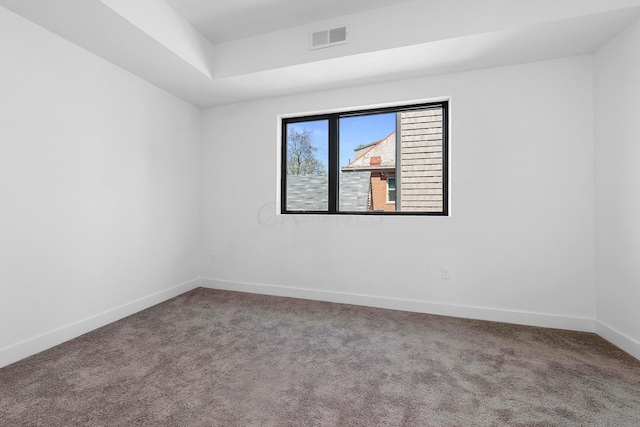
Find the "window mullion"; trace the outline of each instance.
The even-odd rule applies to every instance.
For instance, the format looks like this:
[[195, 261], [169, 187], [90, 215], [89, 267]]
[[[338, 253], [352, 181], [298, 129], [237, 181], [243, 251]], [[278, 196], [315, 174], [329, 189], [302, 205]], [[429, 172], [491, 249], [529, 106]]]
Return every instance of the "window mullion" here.
[[339, 130], [338, 126], [339, 120], [339, 114], [333, 114], [329, 117], [328, 130], [329, 135], [328, 170], [329, 195], [328, 206], [328, 212], [338, 212], [339, 179], [339, 155], [338, 140]]

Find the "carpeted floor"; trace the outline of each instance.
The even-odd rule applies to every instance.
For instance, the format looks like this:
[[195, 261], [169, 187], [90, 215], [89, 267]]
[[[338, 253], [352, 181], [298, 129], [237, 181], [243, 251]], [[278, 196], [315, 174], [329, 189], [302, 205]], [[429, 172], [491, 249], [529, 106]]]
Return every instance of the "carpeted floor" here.
[[595, 335], [337, 304], [201, 289], [195, 290], [0, 370], [0, 426], [494, 426], [640, 426], [640, 362]]

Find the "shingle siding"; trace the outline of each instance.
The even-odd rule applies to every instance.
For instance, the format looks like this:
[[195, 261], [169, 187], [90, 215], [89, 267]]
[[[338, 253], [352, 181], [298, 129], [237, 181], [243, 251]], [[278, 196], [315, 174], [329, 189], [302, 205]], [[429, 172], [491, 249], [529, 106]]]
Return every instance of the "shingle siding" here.
[[404, 112], [400, 113], [401, 119], [400, 138], [401, 142], [400, 153], [400, 211], [441, 211], [443, 207], [443, 197], [442, 184], [443, 180], [442, 121], [442, 107], [421, 110]]

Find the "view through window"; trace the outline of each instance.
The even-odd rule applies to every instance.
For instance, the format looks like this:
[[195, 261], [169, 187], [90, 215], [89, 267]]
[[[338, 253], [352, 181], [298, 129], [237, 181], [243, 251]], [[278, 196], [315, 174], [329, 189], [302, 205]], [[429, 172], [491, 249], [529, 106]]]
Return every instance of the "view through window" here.
[[283, 119], [282, 213], [377, 213], [447, 215], [447, 102], [313, 116]]

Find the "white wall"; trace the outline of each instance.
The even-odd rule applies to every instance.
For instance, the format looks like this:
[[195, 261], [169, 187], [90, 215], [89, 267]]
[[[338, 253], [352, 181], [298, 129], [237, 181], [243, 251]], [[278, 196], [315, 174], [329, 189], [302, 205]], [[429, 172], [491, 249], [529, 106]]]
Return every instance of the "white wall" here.
[[[208, 109], [203, 112], [202, 193], [203, 217], [203, 275], [208, 286], [398, 308], [584, 330], [593, 330], [595, 279], [594, 217], [593, 64], [591, 55], [574, 58], [286, 97]], [[278, 115], [451, 95], [452, 217], [276, 216]], [[451, 281], [440, 280], [440, 266], [451, 267]], [[210, 253], [216, 253], [216, 263], [210, 261]]]
[[0, 352], [0, 366], [16, 360], [187, 290], [199, 275], [199, 110], [0, 7]]
[[[594, 55], [588, 56], [257, 101], [205, 110], [201, 111], [1, 8], [0, 11], [0, 367], [194, 287], [201, 267], [207, 286], [582, 330], [594, 330], [640, 358], [640, 268], [636, 260], [640, 259], [640, 197], [637, 193], [640, 124], [636, 117], [640, 107], [640, 23], [633, 26]], [[428, 98], [451, 95], [451, 217], [276, 216], [278, 115]], [[440, 280], [441, 266], [451, 267], [451, 281]]]
[[595, 55], [596, 154], [596, 202], [597, 280], [597, 315], [601, 334], [640, 359], [640, 192], [639, 188], [640, 176], [640, 49], [640, 21], [610, 42]]

